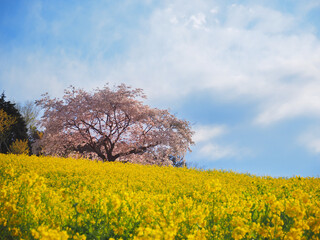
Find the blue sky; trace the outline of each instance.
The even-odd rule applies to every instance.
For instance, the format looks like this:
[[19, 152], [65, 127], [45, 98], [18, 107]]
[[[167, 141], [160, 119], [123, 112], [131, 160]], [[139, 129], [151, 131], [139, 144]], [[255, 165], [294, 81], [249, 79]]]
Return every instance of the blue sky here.
[[52, 96], [61, 97], [65, 88], [72, 85], [90, 90], [108, 83], [113, 84], [125, 83], [134, 87], [143, 88], [148, 97], [147, 103], [153, 107], [168, 108], [179, 117], [190, 121], [195, 131], [193, 151], [186, 158], [193, 166], [237, 171], [260, 175], [283, 176], [320, 176], [320, 2], [311, 0], [301, 1], [286, 0], [256, 1], [235, 1], [209, 0], [188, 1], [176, 0], [166, 1], [140, 0], [120, 1], [0, 0], [0, 89], [5, 92], [8, 98], [17, 102], [39, 99], [42, 93], [48, 92]]

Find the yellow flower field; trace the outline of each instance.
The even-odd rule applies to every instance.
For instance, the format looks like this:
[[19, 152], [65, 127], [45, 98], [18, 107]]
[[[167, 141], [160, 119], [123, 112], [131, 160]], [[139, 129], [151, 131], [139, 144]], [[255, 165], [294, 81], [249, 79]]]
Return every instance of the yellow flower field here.
[[162, 167], [115, 163], [104, 163], [85, 160], [0, 154], [0, 239], [202, 239], [320, 239], [320, 178], [281, 178], [261, 177], [222, 171], [202, 171], [184, 168]]

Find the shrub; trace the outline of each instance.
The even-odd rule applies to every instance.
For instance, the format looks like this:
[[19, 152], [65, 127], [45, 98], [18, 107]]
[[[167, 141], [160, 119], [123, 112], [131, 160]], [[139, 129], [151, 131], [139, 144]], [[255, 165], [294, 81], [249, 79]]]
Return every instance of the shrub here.
[[9, 148], [10, 152], [14, 154], [24, 154], [28, 155], [29, 153], [28, 140], [17, 140], [11, 144]]

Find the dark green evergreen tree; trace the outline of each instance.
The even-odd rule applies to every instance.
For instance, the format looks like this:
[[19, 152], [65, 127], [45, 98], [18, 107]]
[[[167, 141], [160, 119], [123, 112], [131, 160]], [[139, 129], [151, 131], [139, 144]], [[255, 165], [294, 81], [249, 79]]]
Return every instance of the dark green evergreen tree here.
[[6, 135], [5, 139], [2, 139], [0, 146], [0, 152], [2, 153], [6, 153], [9, 151], [8, 147], [14, 142], [18, 139], [21, 140], [27, 140], [28, 136], [26, 124], [22, 116], [16, 107], [15, 104], [5, 100], [5, 95], [3, 92], [0, 99], [0, 109], [2, 109], [9, 115], [16, 118], [16, 123], [11, 127], [9, 132]]

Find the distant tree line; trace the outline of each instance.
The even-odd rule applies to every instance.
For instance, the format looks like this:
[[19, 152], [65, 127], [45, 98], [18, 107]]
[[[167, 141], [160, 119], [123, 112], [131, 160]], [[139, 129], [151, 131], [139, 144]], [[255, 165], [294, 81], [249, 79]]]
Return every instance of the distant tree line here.
[[[168, 111], [150, 107], [142, 102], [146, 97], [141, 89], [134, 89], [123, 84], [110, 89], [108, 85], [90, 92], [74, 87], [67, 88], [62, 99], [51, 98], [47, 93], [34, 103], [28, 102], [23, 105], [15, 104], [5, 100], [4, 93], [0, 100], [0, 134], [1, 152], [6, 153], [10, 152], [62, 156], [84, 157], [104, 161], [116, 161], [149, 164], [181, 166], [185, 165], [184, 156], [193, 143], [192, 138], [193, 132], [188, 121], [179, 119]], [[41, 119], [36, 120], [40, 108], [44, 111]]]
[[5, 95], [3, 92], [0, 99], [0, 153], [7, 153], [9, 152], [14, 153], [29, 153], [31, 145], [30, 146], [28, 132], [25, 120], [17, 108], [15, 104], [5, 100]]

